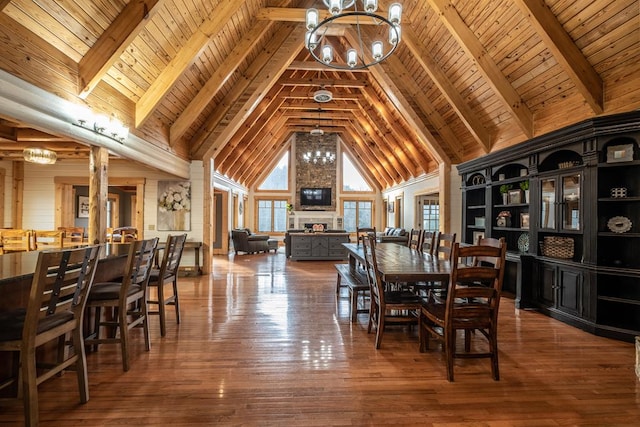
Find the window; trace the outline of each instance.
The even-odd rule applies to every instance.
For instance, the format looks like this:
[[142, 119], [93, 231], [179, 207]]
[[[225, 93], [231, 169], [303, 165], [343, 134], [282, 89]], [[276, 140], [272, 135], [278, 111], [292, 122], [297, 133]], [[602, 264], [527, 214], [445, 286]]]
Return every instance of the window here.
[[286, 151], [278, 163], [267, 177], [258, 188], [258, 190], [288, 190], [288, 175], [289, 157], [289, 153], [290, 152]]
[[288, 200], [284, 199], [268, 200], [270, 199], [259, 199], [257, 202], [257, 208], [258, 220], [257, 222], [258, 232], [285, 232], [287, 227], [287, 214], [286, 205], [288, 204]]
[[369, 200], [343, 200], [343, 209], [344, 227], [347, 232], [355, 232], [358, 227], [373, 227], [373, 201]]
[[426, 231], [439, 231], [439, 223], [440, 211], [439, 202], [437, 198], [422, 198], [422, 228]]
[[342, 171], [343, 191], [352, 191], [369, 192], [373, 191], [372, 189], [345, 153], [342, 154]]

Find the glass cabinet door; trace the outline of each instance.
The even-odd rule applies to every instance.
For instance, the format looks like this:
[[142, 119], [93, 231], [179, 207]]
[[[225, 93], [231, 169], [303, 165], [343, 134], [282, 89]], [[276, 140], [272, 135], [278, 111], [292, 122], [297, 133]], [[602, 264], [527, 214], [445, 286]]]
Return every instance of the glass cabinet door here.
[[545, 229], [555, 229], [556, 225], [555, 217], [556, 195], [556, 178], [541, 179], [541, 196], [540, 200], [541, 202], [540, 213], [541, 211], [540, 220], [540, 228]]
[[562, 201], [562, 230], [580, 230], [580, 174], [573, 174], [575, 175], [563, 176], [562, 179], [561, 197]]

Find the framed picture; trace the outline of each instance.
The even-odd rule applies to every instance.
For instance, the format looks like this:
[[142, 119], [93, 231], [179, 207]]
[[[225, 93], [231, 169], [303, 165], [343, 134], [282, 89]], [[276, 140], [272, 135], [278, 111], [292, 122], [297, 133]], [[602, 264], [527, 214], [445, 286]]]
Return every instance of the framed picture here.
[[190, 181], [158, 181], [158, 187], [157, 228], [160, 231], [186, 231], [190, 230], [191, 210], [191, 185]]
[[394, 203], [393, 201], [389, 201], [388, 204], [388, 212], [390, 213], [394, 213]]
[[521, 228], [524, 229], [529, 229], [529, 213], [521, 213], [520, 216], [520, 220]]
[[509, 204], [518, 204], [522, 203], [522, 191], [518, 189], [516, 190], [509, 190], [508, 193], [508, 200]]
[[607, 163], [627, 162], [633, 160], [633, 144], [625, 144], [623, 145], [619, 145], [607, 147]]
[[78, 196], [77, 207], [77, 218], [88, 218], [89, 216], [89, 197], [87, 196]]
[[476, 231], [474, 231], [473, 234], [473, 239], [472, 244], [477, 244], [479, 239], [482, 238], [484, 238], [484, 232]]

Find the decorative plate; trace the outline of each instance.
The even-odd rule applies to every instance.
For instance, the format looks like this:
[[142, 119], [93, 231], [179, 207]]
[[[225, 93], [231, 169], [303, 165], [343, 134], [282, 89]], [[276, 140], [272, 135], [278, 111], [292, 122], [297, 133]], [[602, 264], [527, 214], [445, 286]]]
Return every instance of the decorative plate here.
[[518, 248], [520, 252], [527, 252], [529, 249], [529, 234], [527, 233], [522, 233], [519, 237], [517, 243]]
[[626, 217], [622, 216], [616, 216], [608, 219], [607, 225], [610, 230], [615, 233], [624, 233], [632, 229], [632, 223], [630, 219]]

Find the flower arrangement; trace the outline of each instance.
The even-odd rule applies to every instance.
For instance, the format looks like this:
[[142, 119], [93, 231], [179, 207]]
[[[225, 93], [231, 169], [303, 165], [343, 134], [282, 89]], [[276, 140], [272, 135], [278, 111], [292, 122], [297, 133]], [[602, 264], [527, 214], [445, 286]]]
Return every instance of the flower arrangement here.
[[526, 181], [521, 181], [519, 185], [521, 189], [525, 191], [529, 190], [529, 182], [528, 180]]
[[158, 203], [159, 212], [183, 211], [189, 212], [191, 207], [190, 204], [190, 182], [181, 182], [176, 185], [170, 187], [159, 196]]
[[294, 207], [291, 203], [287, 203], [286, 205], [286, 209], [288, 213], [291, 213], [292, 212]]
[[511, 217], [511, 213], [510, 212], [505, 210], [506, 211], [500, 211], [497, 216], [497, 218], [502, 218], [502, 217], [506, 218], [510, 218]]

